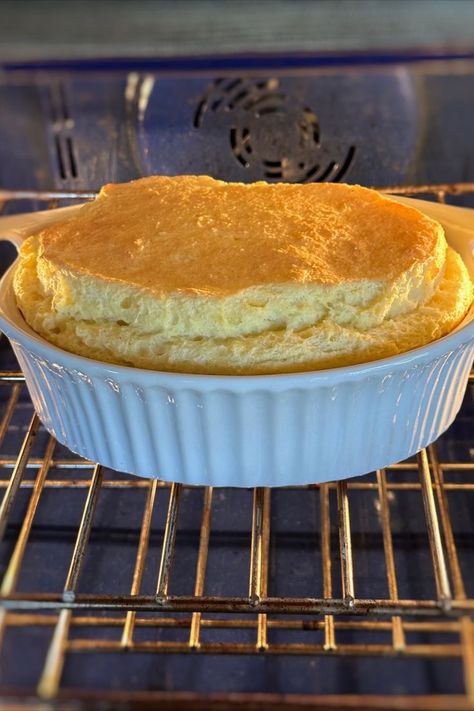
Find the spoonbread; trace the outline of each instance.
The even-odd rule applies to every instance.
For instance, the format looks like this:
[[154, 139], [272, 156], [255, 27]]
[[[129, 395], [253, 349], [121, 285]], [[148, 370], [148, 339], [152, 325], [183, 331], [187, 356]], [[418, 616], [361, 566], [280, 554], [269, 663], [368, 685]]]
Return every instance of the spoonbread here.
[[158, 370], [213, 374], [257, 374], [306, 371], [372, 361], [419, 347], [448, 333], [461, 321], [473, 299], [473, 286], [461, 258], [447, 245], [441, 225], [417, 211], [363, 187], [338, 184], [231, 184], [204, 176], [152, 176], [127, 183], [104, 185], [97, 198], [72, 216], [29, 237], [22, 246], [14, 281], [17, 303], [29, 325], [48, 341], [77, 354], [113, 363]]

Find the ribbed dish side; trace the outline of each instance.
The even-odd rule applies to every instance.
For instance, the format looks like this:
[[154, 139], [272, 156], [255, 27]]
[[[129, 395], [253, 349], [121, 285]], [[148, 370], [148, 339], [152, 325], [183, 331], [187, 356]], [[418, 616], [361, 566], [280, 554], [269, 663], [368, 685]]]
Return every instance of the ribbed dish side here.
[[254, 388], [239, 388], [239, 379], [220, 380], [217, 389], [200, 386], [200, 381], [166, 379], [166, 375], [137, 371], [137, 381], [130, 381], [130, 370], [113, 378], [90, 375], [57, 362], [49, 362], [15, 342], [14, 347], [40, 418], [57, 439], [79, 454], [113, 468], [148, 477], [219, 486], [251, 486], [299, 484], [332, 480], [364, 473], [405, 458], [435, 439], [450, 425], [460, 407], [472, 360], [473, 344], [467, 344], [427, 362], [406, 364], [391, 371], [368, 368], [337, 384], [329, 378], [312, 382], [289, 378], [286, 389], [272, 387], [273, 379], [258, 379]]

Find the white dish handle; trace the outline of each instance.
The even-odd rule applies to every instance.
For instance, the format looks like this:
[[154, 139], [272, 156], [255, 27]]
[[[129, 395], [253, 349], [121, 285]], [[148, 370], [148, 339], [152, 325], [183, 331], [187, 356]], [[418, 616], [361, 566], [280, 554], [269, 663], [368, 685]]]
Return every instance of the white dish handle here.
[[455, 206], [423, 200], [392, 195], [389, 197], [409, 206], [417, 209], [429, 217], [436, 220], [444, 227], [449, 244], [462, 256], [463, 260], [472, 276], [474, 273], [474, 209]]
[[5, 241], [10, 241], [19, 249], [24, 240], [31, 234], [54, 222], [64, 219], [73, 214], [82, 205], [73, 205], [73, 206], [29, 213], [22, 213], [0, 217], [0, 240]]

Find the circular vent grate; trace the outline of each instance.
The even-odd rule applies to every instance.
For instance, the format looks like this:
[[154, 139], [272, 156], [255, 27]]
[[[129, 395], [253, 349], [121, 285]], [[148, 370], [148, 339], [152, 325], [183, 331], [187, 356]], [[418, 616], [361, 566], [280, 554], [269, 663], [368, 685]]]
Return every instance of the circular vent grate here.
[[218, 78], [213, 82], [197, 105], [193, 122], [196, 129], [202, 128], [206, 121], [216, 120], [229, 134], [229, 144], [235, 159], [245, 168], [256, 168], [266, 180], [298, 182], [340, 181], [347, 173], [354, 159], [355, 147], [350, 145], [343, 156], [328, 156], [321, 145], [319, 119], [312, 109], [301, 104], [297, 98], [282, 91], [278, 78], [259, 81], [241, 78], [229, 79]]

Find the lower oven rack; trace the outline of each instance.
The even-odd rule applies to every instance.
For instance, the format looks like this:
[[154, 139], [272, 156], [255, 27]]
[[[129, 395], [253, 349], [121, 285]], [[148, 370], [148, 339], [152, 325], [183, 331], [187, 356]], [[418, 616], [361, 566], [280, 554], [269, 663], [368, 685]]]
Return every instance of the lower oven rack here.
[[[287, 498], [298, 497], [302, 507], [311, 499], [316, 522], [308, 535], [303, 520], [285, 522], [278, 518], [284, 492], [260, 488], [240, 494], [140, 479], [110, 471], [72, 455], [43, 430], [27, 396], [23, 379], [5, 343], [0, 375], [1, 404], [0, 437], [0, 533], [3, 576], [0, 587], [0, 650], [3, 641], [3, 660], [0, 667], [0, 708], [44, 708], [45, 701], [62, 708], [114, 708], [119, 701], [140, 708], [293, 708], [297, 707], [352, 708], [474, 709], [474, 587], [468, 561], [474, 561], [474, 450], [469, 438], [474, 419], [472, 374], [466, 400], [460, 415], [467, 436], [461, 446], [447, 442], [431, 445], [415, 458], [358, 479], [285, 490]], [[457, 669], [462, 688], [408, 692], [401, 682], [399, 690], [347, 693], [300, 684], [276, 694], [272, 689], [229, 692], [165, 682], [149, 690], [125, 680], [109, 687], [96, 680], [85, 688], [68, 682], [79, 657], [100, 656], [104, 676], [110, 660], [138, 655], [208, 658], [212, 664], [217, 657], [302, 659], [407, 660], [406, 674], [414, 660], [450, 661], [448, 669]], [[12, 685], [7, 671], [22, 661], [12, 661], [15, 634], [26, 641], [33, 630], [41, 630], [46, 642], [37, 653], [35, 683]], [[6, 210], [52, 207], [92, 197], [93, 193], [0, 191], [0, 206]], [[387, 192], [474, 204], [474, 183], [465, 184], [384, 188]], [[107, 551], [113, 547], [118, 561], [122, 543], [134, 551], [127, 563], [128, 589], [108, 590], [106, 582], [97, 585], [97, 569], [106, 568]], [[120, 495], [122, 502], [133, 502], [136, 519], [133, 530], [98, 524], [99, 501]], [[412, 543], [420, 551], [420, 585], [407, 573], [418, 595], [408, 596], [400, 584], [400, 548]], [[409, 541], [401, 535], [395, 501], [415, 497], [418, 503], [405, 514], [417, 519]], [[242, 507], [242, 523], [225, 532], [227, 498], [248, 497], [248, 511]], [[300, 549], [317, 557], [312, 595], [307, 573], [288, 560], [297, 560]], [[72, 506], [75, 521], [60, 527], [44, 502], [53, 496], [57, 512]], [[379, 545], [381, 567], [359, 566], [365, 548]], [[458, 531], [457, 504], [462, 496], [463, 506], [470, 504], [470, 529]], [[289, 575], [279, 576], [279, 547], [286, 548]], [[61, 585], [46, 582], [56, 567], [65, 569]], [[379, 595], [367, 595], [369, 577], [377, 573]], [[56, 537], [67, 542], [67, 564], [62, 550], [55, 554]], [[95, 572], [85, 575], [93, 547]], [[177, 590], [172, 586], [179, 567], [181, 580]], [[210, 569], [216, 582], [209, 591], [208, 578]], [[236, 575], [236, 595], [229, 590]], [[366, 531], [358, 525], [371, 518]], [[217, 533], [217, 553], [211, 545]], [[117, 567], [108, 576], [113, 583]]]

